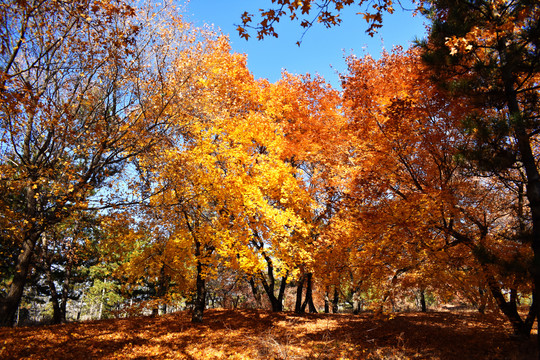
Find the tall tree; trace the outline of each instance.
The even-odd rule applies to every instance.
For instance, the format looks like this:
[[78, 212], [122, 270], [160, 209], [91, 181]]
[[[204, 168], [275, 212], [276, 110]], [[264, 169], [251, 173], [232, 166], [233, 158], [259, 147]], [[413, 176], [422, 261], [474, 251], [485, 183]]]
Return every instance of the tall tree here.
[[[167, 141], [163, 146], [140, 157], [138, 164], [140, 171], [148, 180], [148, 188], [162, 190], [150, 198], [145, 207], [158, 228], [167, 228], [162, 241], [183, 245], [165, 247], [168, 259], [188, 259], [195, 278], [193, 322], [202, 322], [206, 295], [206, 281], [214, 276], [217, 262], [244, 271], [250, 275], [258, 274], [270, 262], [277, 275], [285, 274], [292, 267], [289, 254], [297, 241], [309, 232], [301, 214], [310, 210], [311, 200], [296, 178], [297, 170], [283, 160], [283, 129], [273, 121], [261, 100], [270, 86], [266, 80], [256, 81], [247, 69], [245, 56], [232, 53], [226, 37], [209, 34], [208, 38], [195, 39], [192, 50], [180, 52], [174, 62], [174, 70], [169, 75], [165, 91], [179, 95], [170, 104], [175, 115]], [[186, 80], [184, 70], [194, 63], [194, 70]], [[174, 252], [188, 251], [187, 256]]]
[[[326, 263], [329, 255], [326, 251], [328, 243], [321, 243], [321, 235], [327, 230], [331, 218], [339, 209], [338, 203], [343, 189], [342, 180], [346, 175], [342, 171], [344, 153], [342, 149], [346, 142], [346, 121], [341, 109], [341, 98], [338, 91], [334, 89], [319, 76], [313, 77], [309, 75], [293, 75], [285, 72], [280, 80], [266, 93], [267, 97], [264, 101], [268, 112], [276, 123], [283, 129], [284, 144], [283, 159], [297, 170], [297, 180], [300, 185], [309, 195], [315, 205], [305, 211], [303, 217], [310, 225], [310, 234], [306, 237], [299, 237], [294, 248], [289, 250], [290, 264], [297, 264], [290, 275], [298, 280], [298, 312], [309, 303], [311, 312], [315, 310], [311, 296], [311, 289], [315, 281], [326, 281], [331, 271], [327, 268], [323, 269], [321, 265]], [[307, 303], [301, 301], [304, 275], [308, 278]]]
[[[534, 282], [533, 300], [536, 304], [540, 298], [540, 174], [538, 166], [537, 136], [539, 131], [538, 120], [540, 61], [539, 41], [540, 37], [540, 7], [537, 1], [513, 1], [493, 0], [471, 1], [432, 1], [427, 11], [434, 21], [428, 40], [423, 43], [425, 61], [435, 70], [436, 80], [454, 97], [456, 93], [465, 94], [483, 111], [469, 113], [464, 119], [464, 127], [469, 130], [474, 141], [466, 153], [480, 172], [504, 177], [509, 169], [517, 169], [522, 174], [517, 183], [524, 183], [525, 193], [521, 192], [527, 199], [532, 227], [530, 236], [520, 235], [531, 246], [534, 256], [530, 269]], [[518, 332], [527, 335], [531, 328], [527, 326]], [[538, 317], [538, 305], [536, 305], [533, 319]]]
[[[113, 180], [133, 157], [156, 144], [159, 137], [166, 129], [166, 120], [162, 113], [167, 104], [166, 94], [162, 94], [162, 99], [148, 107], [147, 99], [155, 95], [155, 90], [144, 84], [150, 80], [155, 87], [160, 81], [157, 66], [147, 66], [147, 59], [159, 41], [151, 42], [144, 18], [136, 18], [136, 10], [121, 0], [99, 1], [7, 1], [0, 8], [1, 25], [0, 74], [0, 109], [1, 117], [0, 154], [1, 193], [0, 208], [3, 235], [19, 250], [9, 290], [0, 303], [0, 325], [11, 325], [22, 294], [39, 238], [45, 231], [77, 211], [111, 204], [111, 200], [120, 201], [118, 192], [97, 189], [114, 186]], [[96, 202], [88, 204], [93, 195]]]
[[[369, 57], [349, 59], [349, 73], [344, 78], [346, 113], [350, 115], [351, 146], [357, 147], [350, 160], [356, 164], [350, 186], [350, 204], [344, 214], [345, 219], [352, 216], [350, 228], [353, 232], [344, 238], [352, 239], [350, 248], [360, 262], [356, 270], [365, 285], [385, 284], [381, 292], [383, 298], [388, 298], [391, 290], [404, 275], [418, 277], [413, 286], [440, 288], [451, 278], [450, 283], [466, 292], [479, 285], [489, 287], [499, 306], [512, 323], [516, 332], [521, 333], [530, 331], [532, 312], [524, 322], [511, 302], [504, 300], [502, 288], [528, 291], [527, 277], [522, 270], [531, 257], [519, 235], [519, 218], [515, 213], [520, 201], [517, 188], [495, 176], [471, 176], [459, 160], [460, 150], [469, 145], [470, 139], [459, 120], [475, 108], [464, 94], [461, 98], [447, 97], [429, 78], [429, 73], [421, 62], [417, 50], [404, 53], [398, 50], [392, 54], [385, 54], [379, 62]], [[516, 282], [514, 278], [523, 278], [523, 282]]]

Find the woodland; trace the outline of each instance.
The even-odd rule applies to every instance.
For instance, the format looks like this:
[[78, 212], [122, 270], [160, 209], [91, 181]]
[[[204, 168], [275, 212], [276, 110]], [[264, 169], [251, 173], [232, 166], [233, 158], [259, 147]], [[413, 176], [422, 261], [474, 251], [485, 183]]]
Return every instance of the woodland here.
[[[385, 319], [377, 328], [396, 321], [415, 322], [397, 312], [463, 307], [472, 310], [463, 322], [437, 315], [465, 329], [483, 316], [500, 316], [484, 327], [482, 334], [528, 339], [538, 328], [540, 297], [540, 121], [540, 3], [535, 0], [417, 0], [415, 9], [430, 20], [429, 36], [408, 49], [397, 47], [378, 58], [350, 56], [338, 90], [317, 75], [284, 73], [278, 82], [255, 78], [247, 67], [246, 55], [232, 52], [227, 35], [186, 22], [173, 2], [106, 0], [2, 0], [0, 12], [0, 326], [67, 323], [66, 341], [75, 335], [79, 320], [135, 318], [153, 314], [146, 326], [168, 321], [200, 329], [213, 321], [233, 324], [227, 311], [213, 308], [243, 309], [243, 318], [279, 319], [306, 313], [352, 313], [350, 321]], [[278, 21], [299, 20], [299, 32], [312, 26], [338, 26], [343, 7], [360, 6], [358, 21], [365, 21], [368, 35], [383, 26], [382, 15], [401, 5], [390, 0], [272, 0], [258, 14], [240, 13], [238, 31], [246, 39], [276, 36]], [[34, 328], [2, 329], [3, 350], [15, 335]], [[339, 329], [345, 317], [327, 317]], [[320, 315], [305, 315], [305, 319], [318, 321]]]

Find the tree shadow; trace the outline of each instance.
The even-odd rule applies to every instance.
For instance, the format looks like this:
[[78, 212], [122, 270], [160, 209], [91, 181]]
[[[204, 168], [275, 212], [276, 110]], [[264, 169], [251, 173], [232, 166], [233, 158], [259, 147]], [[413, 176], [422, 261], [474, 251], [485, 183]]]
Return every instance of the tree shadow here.
[[357, 350], [352, 354], [360, 358], [369, 350], [388, 349], [409, 357], [431, 359], [457, 360], [470, 359], [537, 359], [536, 335], [527, 340], [521, 340], [513, 339], [510, 335], [510, 329], [502, 319], [494, 318], [488, 320], [479, 314], [463, 313], [432, 312], [422, 313], [395, 314], [386, 319], [377, 319], [371, 315], [360, 315], [356, 319], [347, 317], [342, 320], [338, 320], [339, 325], [333, 328], [303, 334], [306, 338], [303, 342], [310, 340], [314, 342], [328, 342], [328, 339], [338, 339], [342, 342], [342, 346], [348, 346]]
[[522, 341], [512, 340], [509, 335], [509, 328], [502, 319], [481, 317], [477, 314], [440, 312], [396, 314], [382, 318], [366, 314], [361, 315], [273, 313], [259, 310], [208, 310], [202, 324], [190, 323], [190, 313], [183, 312], [157, 317], [145, 317], [76, 323], [30, 328], [0, 329], [0, 359], [17, 359], [30, 357], [36, 359], [157, 359], [170, 358], [193, 359], [226, 358], [239, 354], [247, 358], [309, 358], [330, 359], [342, 356], [355, 359], [374, 358], [403, 358], [444, 359], [522, 359], [537, 358], [534, 340]]

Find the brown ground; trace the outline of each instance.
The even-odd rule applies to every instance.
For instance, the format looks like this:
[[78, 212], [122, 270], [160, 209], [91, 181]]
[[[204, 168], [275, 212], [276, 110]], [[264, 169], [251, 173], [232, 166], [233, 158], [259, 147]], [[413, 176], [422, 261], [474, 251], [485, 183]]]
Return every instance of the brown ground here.
[[533, 339], [525, 341], [512, 339], [506, 322], [499, 318], [464, 312], [401, 313], [383, 318], [367, 314], [358, 316], [350, 315], [297, 315], [290, 313], [277, 314], [253, 310], [210, 310], [205, 313], [205, 323], [196, 325], [191, 324], [189, 314], [184, 312], [153, 318], [145, 317], [77, 323], [53, 326], [15, 328], [15, 329], [0, 328], [0, 359], [225, 359], [460, 359], [536, 359], [536, 351]]

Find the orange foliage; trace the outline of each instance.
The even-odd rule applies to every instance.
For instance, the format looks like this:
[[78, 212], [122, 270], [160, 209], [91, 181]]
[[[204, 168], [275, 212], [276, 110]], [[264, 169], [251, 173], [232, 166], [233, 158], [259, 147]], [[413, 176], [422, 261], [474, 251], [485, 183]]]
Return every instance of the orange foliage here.
[[[380, 286], [388, 291], [403, 273], [414, 273], [415, 282], [408, 274], [408, 284], [421, 288], [429, 287], [444, 292], [448, 286], [470, 294], [485, 286], [486, 256], [493, 256], [509, 263], [516, 259], [531, 257], [530, 250], [520, 242], [508, 240], [508, 234], [516, 230], [514, 207], [518, 200], [513, 191], [493, 177], [483, 178], [467, 175], [459, 160], [460, 149], [469, 140], [459, 125], [462, 114], [466, 114], [470, 107], [465, 99], [446, 99], [426, 77], [426, 71], [415, 52], [398, 50], [391, 54], [385, 54], [379, 62], [369, 57], [363, 59], [349, 58], [349, 72], [344, 78], [344, 90], [345, 110], [350, 120], [349, 129], [353, 151], [350, 157], [352, 173], [349, 192], [350, 202], [342, 216], [351, 222], [349, 235], [344, 234], [350, 243], [343, 249], [352, 252], [351, 260], [359, 281], [369, 288]], [[523, 286], [523, 291], [527, 289], [527, 281], [517, 284], [512, 278], [502, 278], [510, 286]]]

